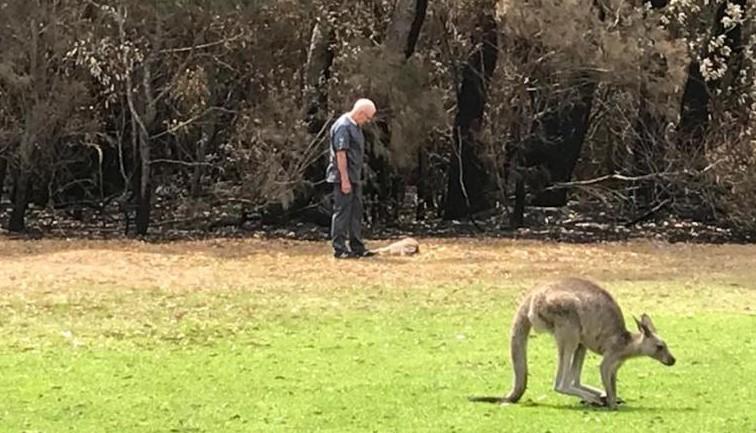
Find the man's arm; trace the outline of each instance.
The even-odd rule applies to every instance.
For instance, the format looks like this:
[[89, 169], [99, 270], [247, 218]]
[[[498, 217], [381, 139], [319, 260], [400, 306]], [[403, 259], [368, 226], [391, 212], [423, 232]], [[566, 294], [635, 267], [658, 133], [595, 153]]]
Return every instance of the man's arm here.
[[336, 157], [338, 169], [340, 176], [340, 184], [341, 190], [343, 194], [347, 194], [351, 193], [352, 188], [348, 173], [347, 164], [347, 152], [344, 150], [340, 150], [336, 152]]
[[348, 163], [347, 150], [351, 144], [349, 132], [346, 126], [341, 125], [335, 132], [333, 145], [336, 152], [336, 162], [340, 177], [341, 192], [348, 195], [352, 190], [348, 172]]

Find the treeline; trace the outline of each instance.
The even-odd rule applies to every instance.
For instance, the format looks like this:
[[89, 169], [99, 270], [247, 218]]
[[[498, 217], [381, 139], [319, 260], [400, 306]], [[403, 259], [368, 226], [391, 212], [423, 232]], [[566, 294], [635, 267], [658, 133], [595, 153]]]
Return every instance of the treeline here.
[[756, 24], [752, 0], [621, 1], [617, 0], [357, 0], [346, 3], [334, 0], [55, 1], [13, 0], [0, 3], [0, 201], [9, 215], [2, 225], [17, 233], [33, 225], [30, 208], [66, 212], [75, 218], [104, 219], [117, 210], [133, 216], [135, 234], [146, 234], [151, 224], [170, 215], [199, 219], [222, 207], [241, 220], [253, 213], [281, 223], [293, 218], [327, 220], [328, 190], [322, 183], [328, 124], [358, 97], [371, 97], [379, 107], [379, 120], [368, 129], [367, 215], [373, 225], [396, 222], [409, 196], [414, 218], [466, 219], [484, 211], [498, 213], [513, 227], [521, 226], [528, 206], [562, 207], [571, 199], [584, 201], [629, 222], [663, 212], [685, 217], [753, 228], [756, 217], [755, 70]]

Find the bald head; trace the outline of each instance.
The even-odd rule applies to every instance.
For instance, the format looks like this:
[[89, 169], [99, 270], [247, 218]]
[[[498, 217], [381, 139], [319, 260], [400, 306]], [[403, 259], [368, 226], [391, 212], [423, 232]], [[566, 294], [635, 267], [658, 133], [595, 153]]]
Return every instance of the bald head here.
[[377, 110], [374, 103], [369, 99], [361, 98], [356, 101], [350, 113], [350, 117], [359, 125], [362, 125], [372, 120]]

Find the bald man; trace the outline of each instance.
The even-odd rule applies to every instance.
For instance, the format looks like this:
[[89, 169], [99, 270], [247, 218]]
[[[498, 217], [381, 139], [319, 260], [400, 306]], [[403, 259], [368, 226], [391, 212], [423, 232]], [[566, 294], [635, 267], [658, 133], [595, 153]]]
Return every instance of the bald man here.
[[365, 141], [362, 126], [371, 121], [376, 113], [376, 108], [373, 102], [368, 99], [359, 99], [354, 105], [351, 111], [340, 116], [330, 129], [330, 159], [326, 174], [326, 182], [333, 184], [334, 194], [334, 203], [331, 227], [331, 235], [334, 255], [337, 259], [358, 258], [374, 255], [365, 248], [362, 238], [362, 217], [363, 213], [362, 192], [362, 176]]

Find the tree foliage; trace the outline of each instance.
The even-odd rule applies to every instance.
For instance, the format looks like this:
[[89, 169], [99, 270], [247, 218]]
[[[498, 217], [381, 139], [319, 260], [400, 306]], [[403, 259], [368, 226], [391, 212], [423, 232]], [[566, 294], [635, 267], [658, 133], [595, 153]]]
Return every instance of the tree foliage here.
[[[613, 0], [440, 0], [356, 0], [346, 9], [336, 0], [189, 1], [77, 0], [62, 2], [12, 0], [0, 4], [0, 199], [9, 216], [4, 225], [15, 232], [40, 223], [29, 209], [72, 210], [75, 217], [102, 219], [117, 208], [135, 214], [138, 233], [145, 234], [152, 223], [173, 218], [202, 218], [214, 209], [244, 215], [274, 208], [298, 211], [327, 203], [321, 179], [328, 125], [358, 97], [371, 97], [378, 103], [380, 122], [369, 129], [368, 181], [377, 192], [369, 206], [375, 209], [398, 209], [417, 187], [417, 217], [442, 216], [445, 203], [456, 217], [490, 207], [505, 217], [515, 208], [547, 202], [546, 195], [558, 191], [563, 200], [579, 200], [629, 220], [661, 207], [673, 214], [753, 228], [756, 184], [756, 20], [753, 0], [657, 0], [648, 3]], [[495, 18], [495, 60], [484, 69], [473, 67], [477, 52], [493, 40], [483, 38], [481, 10]], [[474, 71], [485, 71], [482, 104], [465, 105], [463, 87]], [[470, 187], [477, 204], [468, 209], [455, 200]], [[473, 128], [460, 133], [460, 118], [477, 118]], [[393, 222], [400, 213], [391, 211], [372, 223]], [[478, 179], [460, 188], [467, 175]]]

